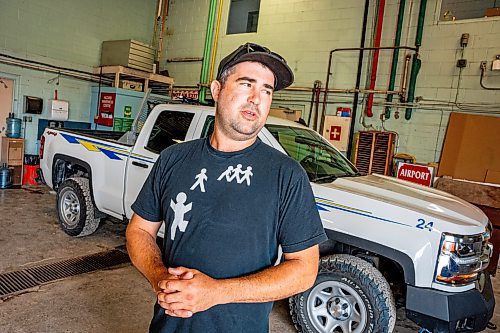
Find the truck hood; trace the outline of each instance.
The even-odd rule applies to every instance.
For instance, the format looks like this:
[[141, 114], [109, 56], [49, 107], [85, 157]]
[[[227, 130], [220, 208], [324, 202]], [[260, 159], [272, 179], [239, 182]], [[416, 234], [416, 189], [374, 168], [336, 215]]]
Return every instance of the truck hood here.
[[488, 219], [484, 213], [477, 207], [457, 197], [442, 191], [420, 185], [406, 181], [391, 177], [374, 174], [373, 175], [354, 177], [340, 178], [329, 184], [322, 184], [322, 186], [340, 189], [376, 200], [392, 204], [428, 215], [436, 217], [440, 219], [465, 226], [484, 226], [488, 223]]

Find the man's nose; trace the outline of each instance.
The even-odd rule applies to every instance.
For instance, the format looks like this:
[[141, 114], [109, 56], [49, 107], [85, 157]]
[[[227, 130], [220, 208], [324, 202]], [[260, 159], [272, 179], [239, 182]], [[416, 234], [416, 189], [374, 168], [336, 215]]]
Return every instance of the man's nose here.
[[255, 105], [259, 105], [260, 103], [261, 98], [260, 97], [260, 91], [254, 87], [251, 90], [248, 100], [248, 102], [250, 102], [254, 104]]

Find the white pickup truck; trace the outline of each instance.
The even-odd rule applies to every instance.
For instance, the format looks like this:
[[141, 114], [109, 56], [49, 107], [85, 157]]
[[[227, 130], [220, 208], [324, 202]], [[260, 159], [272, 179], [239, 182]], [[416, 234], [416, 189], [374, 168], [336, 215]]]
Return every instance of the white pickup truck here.
[[[270, 117], [259, 135], [260, 140], [298, 161], [309, 176], [323, 224], [329, 239], [320, 246], [322, 257], [316, 282], [312, 288], [289, 299], [293, 322], [299, 332], [391, 332], [395, 326], [396, 302], [405, 307], [407, 317], [432, 332], [475, 332], [484, 330], [493, 313], [495, 302], [489, 276], [484, 270], [488, 264], [492, 247], [489, 242], [491, 225], [480, 209], [458, 198], [443, 192], [386, 176], [375, 175], [361, 176], [350, 162], [317, 133], [296, 123]], [[165, 148], [176, 143], [207, 136], [213, 128], [214, 110], [208, 107], [162, 104], [152, 110], [138, 133], [119, 133], [46, 129], [41, 139], [41, 168], [45, 182], [57, 192], [57, 211], [60, 224], [65, 232], [72, 236], [84, 236], [95, 232], [101, 218], [107, 215], [126, 220], [132, 216], [131, 206], [160, 152]]]

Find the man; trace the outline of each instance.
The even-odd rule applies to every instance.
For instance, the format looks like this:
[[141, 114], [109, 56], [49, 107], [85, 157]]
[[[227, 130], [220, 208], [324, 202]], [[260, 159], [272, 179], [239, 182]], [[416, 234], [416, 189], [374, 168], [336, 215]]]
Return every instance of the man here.
[[[132, 207], [135, 213], [127, 229], [127, 246], [132, 262], [149, 281], [158, 296], [150, 328], [150, 332], [267, 332], [269, 315], [273, 301], [298, 293], [312, 286], [316, 277], [319, 257], [318, 244], [326, 239], [308, 179], [300, 165], [287, 156], [261, 142], [257, 136], [267, 119], [274, 91], [285, 88], [293, 82], [293, 74], [283, 58], [260, 45], [246, 43], [220, 62], [217, 79], [211, 83], [211, 93], [217, 104], [213, 134], [208, 138], [178, 144], [165, 149], [160, 156]], [[156, 247], [155, 238], [163, 220], [166, 224], [163, 249]], [[278, 245], [283, 249], [284, 259], [280, 265], [272, 266], [278, 260]]]

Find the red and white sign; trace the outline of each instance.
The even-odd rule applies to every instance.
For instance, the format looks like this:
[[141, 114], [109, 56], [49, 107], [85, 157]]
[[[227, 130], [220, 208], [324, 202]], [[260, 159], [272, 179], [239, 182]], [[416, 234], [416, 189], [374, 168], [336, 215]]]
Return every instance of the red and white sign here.
[[198, 90], [174, 90], [172, 94], [172, 97], [179, 99], [183, 99], [181, 98], [183, 97], [191, 99], [198, 99]]
[[433, 167], [414, 164], [401, 162], [398, 165], [397, 178], [401, 179], [420, 184], [426, 186], [431, 186], [433, 182], [434, 167]]
[[115, 109], [116, 93], [109, 93], [101, 92], [99, 100], [99, 111], [97, 116], [94, 120], [95, 123], [100, 125], [112, 127], [113, 125], [114, 111]]
[[341, 136], [342, 128], [341, 126], [331, 126], [330, 129], [330, 140], [335, 141], [339, 141], [341, 140]]

